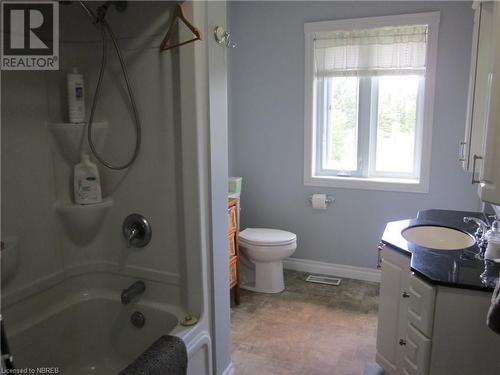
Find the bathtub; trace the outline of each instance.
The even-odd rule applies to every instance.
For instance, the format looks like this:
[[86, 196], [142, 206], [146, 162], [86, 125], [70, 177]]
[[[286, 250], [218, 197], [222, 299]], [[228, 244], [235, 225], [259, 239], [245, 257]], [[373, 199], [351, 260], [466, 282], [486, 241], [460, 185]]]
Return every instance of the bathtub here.
[[[75, 287], [84, 284], [92, 284], [85, 275], [84, 280], [73, 279], [70, 287], [67, 282], [50, 288], [43, 292], [19, 302], [5, 310], [6, 330], [11, 352], [14, 356], [14, 362], [17, 369], [28, 369], [51, 368], [60, 374], [81, 375], [85, 374], [108, 375], [117, 374], [129, 364], [157, 339], [164, 334], [176, 335], [185, 341], [188, 352], [188, 373], [192, 375], [211, 374], [211, 346], [208, 331], [197, 325], [190, 327], [181, 326], [179, 322], [187, 313], [178, 306], [159, 302], [146, 295], [129, 304], [122, 306], [118, 290], [92, 287], [84, 290]], [[137, 327], [131, 322], [133, 312], [140, 312], [146, 320], [142, 327]], [[105, 275], [107, 279], [113, 276]]]

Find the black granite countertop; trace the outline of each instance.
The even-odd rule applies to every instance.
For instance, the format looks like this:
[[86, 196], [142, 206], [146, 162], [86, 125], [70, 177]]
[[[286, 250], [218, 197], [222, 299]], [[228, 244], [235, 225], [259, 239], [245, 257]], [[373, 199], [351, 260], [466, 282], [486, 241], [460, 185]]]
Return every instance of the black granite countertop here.
[[431, 283], [453, 287], [489, 291], [493, 291], [496, 281], [500, 275], [500, 264], [492, 262], [488, 260], [484, 261], [475, 259], [473, 255], [479, 252], [478, 246], [474, 245], [466, 249], [454, 250], [437, 250], [418, 246], [404, 239], [400, 232], [409, 227], [424, 225], [437, 225], [457, 229], [473, 235], [477, 227], [474, 223], [463, 223], [463, 217], [468, 216], [477, 217], [487, 221], [482, 213], [444, 210], [427, 210], [419, 212], [415, 219], [397, 221], [388, 223], [382, 237], [382, 242], [394, 249], [411, 256], [411, 270]]

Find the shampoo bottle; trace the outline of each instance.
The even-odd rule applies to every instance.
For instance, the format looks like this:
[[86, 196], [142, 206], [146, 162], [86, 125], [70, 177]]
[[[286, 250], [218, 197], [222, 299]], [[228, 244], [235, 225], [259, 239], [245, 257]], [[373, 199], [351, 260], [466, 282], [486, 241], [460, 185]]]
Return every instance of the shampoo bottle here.
[[78, 73], [77, 68], [73, 68], [72, 72], [67, 74], [68, 107], [69, 122], [74, 123], [79, 123], [84, 122], [85, 113], [84, 90], [83, 79], [83, 75]]
[[74, 167], [74, 191], [75, 203], [84, 205], [87, 204], [94, 204], [102, 201], [101, 187], [100, 182], [99, 173], [96, 165], [91, 162], [88, 154], [82, 154], [81, 158], [81, 162]]

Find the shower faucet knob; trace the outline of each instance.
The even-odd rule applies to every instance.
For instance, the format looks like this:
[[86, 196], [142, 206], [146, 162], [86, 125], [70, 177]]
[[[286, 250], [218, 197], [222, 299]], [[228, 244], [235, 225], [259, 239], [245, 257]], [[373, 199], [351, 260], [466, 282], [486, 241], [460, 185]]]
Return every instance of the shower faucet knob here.
[[127, 248], [134, 247], [141, 248], [146, 246], [150, 242], [152, 235], [152, 231], [151, 226], [148, 221], [145, 217], [139, 214], [132, 214], [127, 216], [123, 224], [123, 234], [127, 242]]

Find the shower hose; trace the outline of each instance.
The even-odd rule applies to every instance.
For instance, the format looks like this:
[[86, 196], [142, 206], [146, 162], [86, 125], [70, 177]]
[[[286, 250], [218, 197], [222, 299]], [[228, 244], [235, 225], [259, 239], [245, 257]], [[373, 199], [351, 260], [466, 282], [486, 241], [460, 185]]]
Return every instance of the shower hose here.
[[[93, 154], [100, 163], [106, 167], [113, 170], [122, 170], [127, 168], [133, 164], [137, 158], [141, 147], [141, 125], [136, 105], [130, 83], [125, 63], [119, 47], [116, 38], [106, 20], [102, 19], [99, 22], [102, 39], [102, 57], [98, 80], [93, 99], [90, 113], [87, 131], [88, 141], [91, 150]], [[136, 133], [136, 139], [134, 152], [129, 161], [121, 165], [114, 165], [107, 161], [100, 155], [96, 149], [92, 138], [93, 120], [101, 89], [104, 72], [107, 64], [107, 41], [106, 32], [112, 41], [118, 58], [120, 62], [121, 67], [131, 105], [133, 114]]]

